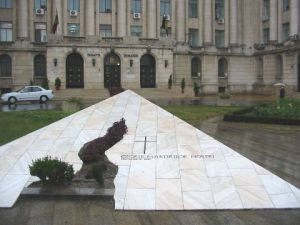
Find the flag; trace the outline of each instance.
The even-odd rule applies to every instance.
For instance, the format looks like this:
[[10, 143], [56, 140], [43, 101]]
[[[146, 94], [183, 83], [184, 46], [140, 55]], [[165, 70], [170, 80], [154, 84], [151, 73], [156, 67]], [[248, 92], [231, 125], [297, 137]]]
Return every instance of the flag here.
[[56, 14], [54, 22], [52, 28], [52, 33], [55, 34], [57, 30], [57, 28], [59, 23], [57, 10], [56, 9]]

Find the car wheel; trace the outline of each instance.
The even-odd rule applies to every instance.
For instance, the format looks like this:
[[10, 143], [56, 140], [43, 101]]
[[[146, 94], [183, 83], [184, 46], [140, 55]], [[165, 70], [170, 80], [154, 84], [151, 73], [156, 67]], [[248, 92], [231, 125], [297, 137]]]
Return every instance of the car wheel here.
[[48, 98], [47, 96], [41, 96], [40, 98], [40, 102], [44, 103], [47, 102]]
[[15, 104], [17, 101], [18, 100], [14, 97], [10, 97], [8, 100], [9, 104]]

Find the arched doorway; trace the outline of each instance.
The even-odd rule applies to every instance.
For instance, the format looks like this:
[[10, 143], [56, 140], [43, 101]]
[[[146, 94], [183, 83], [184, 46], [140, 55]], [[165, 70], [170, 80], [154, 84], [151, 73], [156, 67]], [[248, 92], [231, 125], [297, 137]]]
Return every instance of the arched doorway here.
[[77, 53], [72, 53], [67, 57], [66, 62], [66, 88], [84, 88], [84, 70], [83, 59], [81, 55]]
[[156, 86], [156, 65], [155, 60], [153, 56], [149, 54], [144, 54], [146, 55], [143, 55], [140, 61], [140, 84], [141, 88], [155, 88]]
[[121, 87], [121, 64], [119, 56], [118, 56], [114, 53], [110, 53], [105, 57], [104, 62], [104, 86], [105, 88], [112, 87]]

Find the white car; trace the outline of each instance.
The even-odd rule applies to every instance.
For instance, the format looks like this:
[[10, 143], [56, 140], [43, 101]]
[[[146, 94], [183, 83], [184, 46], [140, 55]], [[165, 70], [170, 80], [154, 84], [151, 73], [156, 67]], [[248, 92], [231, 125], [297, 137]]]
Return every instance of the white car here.
[[14, 104], [18, 101], [35, 101], [37, 100], [44, 103], [45, 102], [53, 98], [54, 96], [53, 91], [51, 90], [47, 90], [39, 86], [27, 86], [15, 92], [6, 93], [1, 96], [2, 101], [7, 102], [10, 104]]

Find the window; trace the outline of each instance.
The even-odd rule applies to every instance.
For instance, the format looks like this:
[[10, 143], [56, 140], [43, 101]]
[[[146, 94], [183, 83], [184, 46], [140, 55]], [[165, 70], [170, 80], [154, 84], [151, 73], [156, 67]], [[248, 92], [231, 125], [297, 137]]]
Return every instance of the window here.
[[263, 31], [263, 43], [268, 43], [269, 41], [269, 28], [265, 28]]
[[38, 87], [31, 87], [30, 90], [32, 92], [37, 92], [42, 91], [42, 89]]
[[218, 19], [224, 19], [224, 0], [216, 0], [215, 3], [215, 18]]
[[198, 5], [197, 0], [189, 0], [189, 18], [197, 18], [198, 16]]
[[12, 40], [12, 23], [4, 22], [0, 22], [0, 42], [11, 42]]
[[68, 8], [69, 10], [73, 10], [80, 11], [80, 1], [78, 0], [68, 0]]
[[0, 8], [12, 8], [12, 5], [11, 0], [0, 0]]
[[0, 56], [0, 77], [11, 77], [12, 73], [11, 75], [11, 68], [12, 66], [11, 61], [11, 57], [5, 54]]
[[264, 0], [263, 5], [263, 19], [268, 19], [270, 14], [270, 0]]
[[35, 26], [35, 42], [40, 43], [48, 42], [47, 41], [47, 33], [46, 24], [42, 23], [36, 23]]
[[37, 77], [45, 77], [47, 76], [46, 63], [46, 57], [43, 55], [37, 55], [34, 59], [34, 76]]
[[277, 55], [276, 58], [276, 76], [275, 78], [276, 82], [282, 82], [283, 76], [283, 59], [281, 55]]
[[282, 7], [283, 11], [288, 11], [290, 8], [290, 0], [282, 0]]
[[42, 9], [40, 8], [46, 9], [47, 7], [47, 0], [35, 0], [35, 1], [34, 5], [35, 9]]
[[80, 34], [80, 25], [78, 24], [68, 24], [68, 35], [73, 36], [79, 36]]
[[100, 12], [109, 12], [109, 14], [112, 10], [111, 4], [111, 0], [100, 0], [100, 4], [99, 2], [100, 8]]
[[112, 35], [112, 26], [107, 24], [100, 24], [100, 36], [103, 37], [111, 37]]
[[225, 34], [224, 30], [216, 30], [215, 33], [215, 44], [217, 48], [220, 48], [225, 47], [225, 44], [224, 35], [225, 37], [224, 32]]
[[290, 34], [289, 30], [290, 32], [290, 27], [289, 23], [286, 23], [282, 25], [282, 40], [285, 41], [288, 39], [289, 39]]
[[142, 27], [140, 26], [131, 26], [131, 36], [133, 36], [140, 37], [142, 32]]
[[198, 29], [189, 29], [189, 40], [190, 46], [198, 46]]
[[170, 0], [160, 0], [160, 14], [163, 15], [171, 15], [171, 5]]
[[225, 58], [221, 58], [220, 60], [219, 58], [218, 65], [218, 76], [221, 77], [225, 77], [225, 78], [229, 75], [227, 74], [228, 72], [228, 67], [227, 60]]
[[131, 12], [134, 13], [141, 13], [141, 0], [131, 0]]
[[191, 62], [191, 77], [194, 78], [201, 78], [201, 61], [198, 57], [194, 57]]

